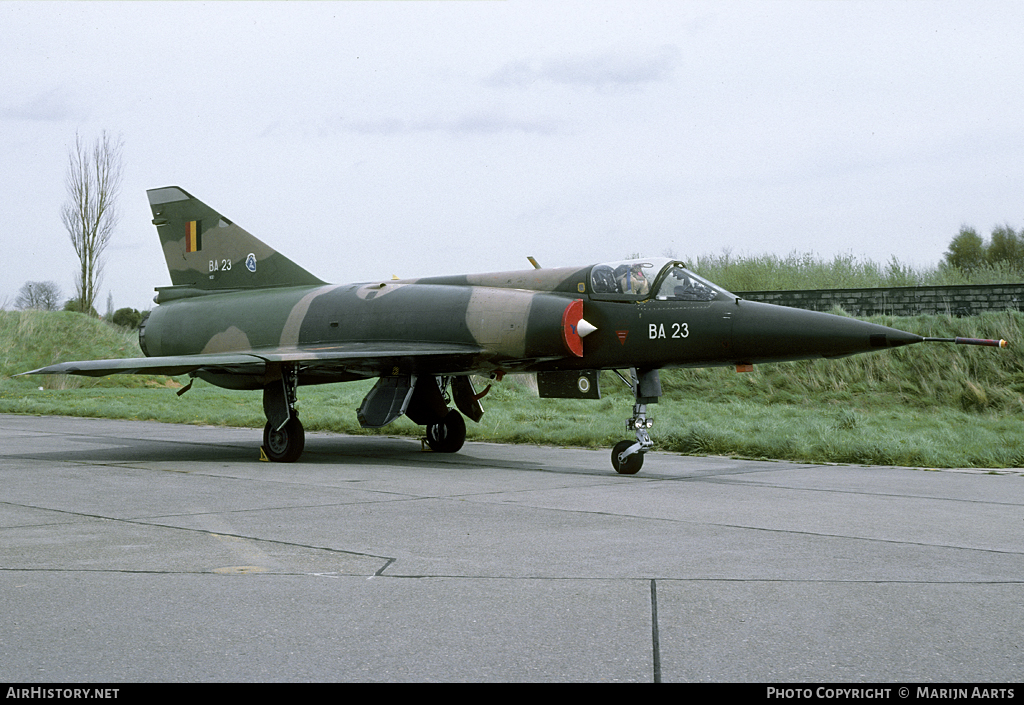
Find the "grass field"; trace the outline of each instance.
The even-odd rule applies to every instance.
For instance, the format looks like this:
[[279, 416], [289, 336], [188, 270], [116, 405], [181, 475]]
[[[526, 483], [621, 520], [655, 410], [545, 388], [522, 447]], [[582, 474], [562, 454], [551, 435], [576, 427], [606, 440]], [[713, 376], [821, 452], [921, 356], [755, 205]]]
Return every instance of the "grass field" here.
[[848, 254], [838, 254], [828, 261], [812, 253], [768, 254], [753, 256], [734, 256], [727, 250], [720, 254], [699, 256], [690, 263], [695, 272], [732, 292], [781, 290], [899, 287], [906, 286], [978, 285], [1021, 282], [1022, 273], [1004, 263], [985, 264], [976, 268], [968, 274], [956, 268], [942, 265], [931, 267], [917, 268], [904, 264], [893, 258], [884, 265]]
[[[942, 316], [906, 318], [876, 317], [869, 320], [930, 336], [1003, 337], [1019, 344], [1008, 350], [924, 344], [843, 359], [758, 366], [753, 373], [738, 374], [729, 369], [663, 370], [664, 397], [653, 407], [655, 449], [690, 454], [856, 464], [993, 468], [1024, 467], [1024, 314], [1007, 313], [957, 319]], [[223, 390], [199, 381], [181, 398], [174, 393], [182, 382], [161, 377], [117, 376], [106, 378], [10, 377], [16, 373], [66, 359], [140, 356], [134, 332], [122, 331], [80, 314], [0, 311], [0, 413], [58, 414], [262, 428], [264, 421], [260, 393]], [[514, 376], [497, 385], [483, 401], [487, 411], [480, 424], [468, 423], [470, 440], [602, 448], [628, 437], [623, 425], [631, 410], [631, 394], [613, 374], [602, 374], [603, 399], [596, 401], [539, 399]], [[348, 433], [422, 436], [423, 430], [404, 419], [373, 433], [359, 428], [354, 412], [373, 381], [300, 388], [298, 409], [306, 429]]]

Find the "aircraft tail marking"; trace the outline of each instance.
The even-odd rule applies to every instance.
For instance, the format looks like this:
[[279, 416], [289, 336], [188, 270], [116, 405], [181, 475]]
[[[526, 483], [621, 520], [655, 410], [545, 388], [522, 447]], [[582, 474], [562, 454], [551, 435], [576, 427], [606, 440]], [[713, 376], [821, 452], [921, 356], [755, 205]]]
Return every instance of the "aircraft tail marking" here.
[[202, 220], [193, 220], [186, 223], [185, 253], [199, 252], [202, 248]]
[[317, 286], [325, 283], [178, 186], [147, 190], [148, 196], [172, 283], [176, 287], [206, 291], [309, 285]]

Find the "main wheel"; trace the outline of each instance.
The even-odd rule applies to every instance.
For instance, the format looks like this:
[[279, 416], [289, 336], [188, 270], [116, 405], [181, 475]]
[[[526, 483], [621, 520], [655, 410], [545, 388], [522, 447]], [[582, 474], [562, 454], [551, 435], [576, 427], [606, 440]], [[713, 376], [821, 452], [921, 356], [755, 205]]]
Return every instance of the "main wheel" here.
[[633, 441], [625, 440], [619, 442], [613, 447], [611, 455], [611, 462], [617, 473], [621, 474], [632, 475], [637, 473], [641, 468], [643, 464], [643, 453], [635, 453], [627, 457], [622, 464], [619, 460], [619, 455], [635, 443]]
[[458, 451], [463, 447], [466, 436], [466, 426], [464, 418], [458, 411], [451, 409], [441, 422], [426, 427], [426, 440], [431, 449], [436, 452], [453, 453]]
[[304, 448], [304, 429], [297, 416], [293, 415], [280, 430], [273, 430], [269, 421], [265, 426], [263, 437], [263, 449], [268, 459], [275, 462], [294, 462], [300, 457]]

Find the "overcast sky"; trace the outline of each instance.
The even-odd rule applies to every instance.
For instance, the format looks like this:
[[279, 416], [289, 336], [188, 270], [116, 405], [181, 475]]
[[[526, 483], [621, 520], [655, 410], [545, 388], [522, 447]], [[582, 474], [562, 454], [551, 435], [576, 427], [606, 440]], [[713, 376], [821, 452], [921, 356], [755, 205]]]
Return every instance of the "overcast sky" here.
[[0, 303], [10, 305], [25, 280], [54, 280], [72, 297], [76, 259], [60, 220], [67, 152], [77, 132], [90, 143], [105, 129], [124, 138], [126, 174], [121, 197], [122, 218], [109, 250], [97, 305], [102, 313], [110, 290], [116, 307], [150, 308], [153, 287], [170, 284], [144, 190], [179, 185], [325, 280], [335, 282], [529, 268], [528, 254], [545, 266], [580, 265], [641, 253], [647, 256], [810, 252], [934, 266], [963, 223], [986, 235], [999, 223], [1024, 228], [1024, 2], [844, 2], [550, 1], [448, 2], [0, 2]]

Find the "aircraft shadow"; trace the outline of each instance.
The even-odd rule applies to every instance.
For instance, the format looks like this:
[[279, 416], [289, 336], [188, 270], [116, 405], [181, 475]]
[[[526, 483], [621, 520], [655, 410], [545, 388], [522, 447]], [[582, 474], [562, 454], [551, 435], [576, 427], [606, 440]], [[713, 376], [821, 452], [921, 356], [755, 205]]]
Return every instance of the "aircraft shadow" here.
[[[490, 453], [474, 451], [474, 444], [469, 441], [459, 453], [437, 453], [424, 448], [419, 439], [385, 436], [330, 436], [319, 434], [307, 436], [304, 454], [293, 466], [393, 466], [448, 469], [467, 467], [586, 474], [607, 474], [606, 469], [574, 463], [575, 450], [565, 449], [553, 463], [551, 458], [521, 459], [487, 457]], [[189, 465], [246, 465], [260, 461], [260, 433], [254, 429], [251, 443], [241, 443], [236, 439], [220, 443], [207, 441], [197, 442], [144, 439], [96, 439], [96, 447], [0, 453], [0, 458], [10, 460], [47, 461], [60, 464], [136, 465], [150, 463], [174, 463], [187, 473]], [[273, 464], [278, 467], [287, 467], [293, 464]]]

